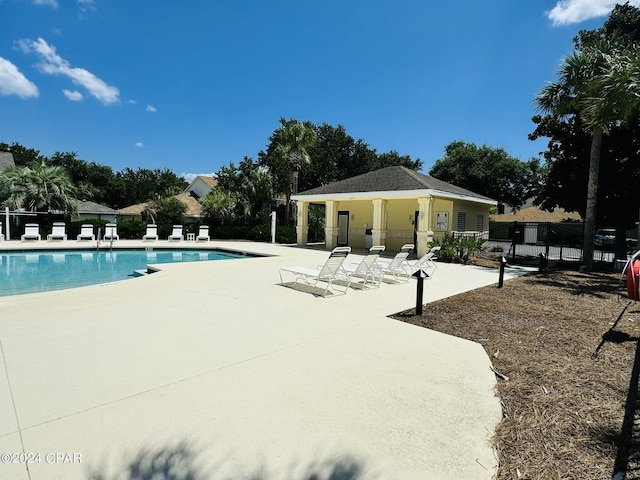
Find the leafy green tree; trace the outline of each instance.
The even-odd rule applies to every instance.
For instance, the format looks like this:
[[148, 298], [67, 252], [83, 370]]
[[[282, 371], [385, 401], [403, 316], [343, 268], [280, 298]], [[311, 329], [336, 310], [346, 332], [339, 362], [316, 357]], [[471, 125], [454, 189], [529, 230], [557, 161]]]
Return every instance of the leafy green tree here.
[[250, 213], [250, 206], [245, 197], [237, 192], [228, 191], [216, 186], [205, 197], [202, 202], [204, 215], [207, 222], [216, 225], [235, 225], [239, 220], [247, 217]]
[[150, 202], [149, 210], [155, 211], [155, 219], [158, 226], [158, 235], [162, 237], [167, 237], [171, 231], [172, 225], [183, 225], [186, 220], [186, 214], [187, 206], [175, 197], [164, 197]]
[[232, 161], [228, 166], [222, 166], [216, 174], [218, 183], [216, 188], [231, 194], [238, 205], [248, 205], [247, 209], [241, 208], [234, 217], [236, 222], [241, 222], [249, 225], [266, 222], [268, 216], [270, 212], [273, 195], [273, 178], [266, 168], [255, 163], [250, 157], [245, 157], [237, 168]]
[[403, 166], [410, 169], [418, 171], [422, 168], [423, 162], [419, 159], [414, 160], [408, 155], [400, 155], [397, 151], [393, 150], [388, 152], [377, 155], [377, 157], [372, 166], [372, 170], [375, 170], [391, 166]]
[[20, 167], [11, 167], [3, 171], [0, 175], [0, 194], [6, 205], [13, 209], [25, 209], [31, 211], [36, 211], [44, 209], [48, 211], [56, 210], [68, 213], [74, 213], [77, 209], [76, 189], [66, 171], [61, 167], [47, 165], [43, 160], [30, 166]]
[[69, 174], [78, 191], [78, 197], [84, 199], [90, 199], [98, 203], [111, 203], [110, 200], [114, 197], [113, 192], [116, 187], [116, 180], [115, 175], [111, 167], [98, 164], [94, 162], [88, 162], [79, 158], [76, 152], [56, 152], [48, 158], [48, 163], [55, 166], [63, 167]]
[[539, 161], [535, 159], [523, 162], [516, 158], [512, 157], [502, 148], [494, 148], [484, 145], [479, 147], [474, 144], [460, 141], [454, 141], [445, 147], [445, 156], [437, 160], [429, 171], [429, 175], [444, 181], [494, 199], [500, 203], [516, 209], [521, 207], [524, 203], [538, 188], [541, 172]]
[[[550, 164], [549, 175], [558, 177], [558, 166], [566, 169], [566, 162], [556, 160], [564, 158], [573, 164], [575, 168], [588, 170], [586, 201], [580, 210], [585, 216], [584, 259], [588, 267], [593, 265], [594, 234], [598, 220], [597, 210], [601, 160], [605, 135], [615, 130], [637, 126], [639, 99], [630, 80], [638, 75], [638, 50], [637, 33], [630, 31], [640, 23], [640, 15], [636, 8], [634, 20], [629, 4], [622, 9], [615, 8], [609, 20], [601, 30], [592, 32], [583, 32], [574, 40], [576, 47], [572, 55], [566, 58], [560, 68], [558, 81], [543, 87], [536, 99], [536, 104], [547, 117], [533, 117], [539, 126], [529, 138], [537, 138], [547, 132], [546, 128], [553, 127], [554, 135], [561, 135], [562, 139], [552, 138], [549, 152], [545, 155]], [[581, 158], [567, 158], [565, 150], [569, 144], [578, 140], [584, 145], [584, 136], [577, 132], [577, 127], [587, 130], [590, 143], [588, 155], [583, 149]], [[620, 15], [623, 9], [624, 19]]]
[[39, 151], [34, 149], [28, 148], [16, 142], [10, 145], [6, 143], [0, 142], [0, 151], [3, 151], [12, 153], [14, 160], [16, 166], [28, 166], [42, 161], [45, 157], [41, 155]]
[[348, 134], [342, 124], [335, 127], [324, 123], [315, 127], [317, 140], [313, 146], [309, 149], [310, 163], [302, 166], [300, 173], [300, 190], [306, 190], [389, 166], [400, 165], [415, 170], [422, 169], [422, 160], [413, 160], [409, 155], [401, 156], [395, 151], [379, 154], [361, 139], [356, 140]]
[[291, 195], [297, 193], [300, 169], [310, 161], [309, 151], [315, 143], [317, 137], [313, 125], [309, 122], [303, 122], [293, 119], [280, 118], [280, 126], [275, 130], [270, 138], [270, 144], [266, 153], [261, 153], [261, 162], [269, 168], [274, 180], [274, 187], [277, 192], [285, 194], [286, 200], [285, 206], [286, 210], [285, 217], [288, 224], [289, 221], [290, 203]]
[[126, 206], [145, 202], [149, 200], [165, 198], [180, 193], [188, 186], [188, 182], [183, 178], [178, 176], [172, 171], [168, 169], [154, 169], [138, 168], [136, 171], [130, 168], [126, 168], [116, 174], [116, 187], [110, 202], [113, 208], [121, 208]]
[[308, 165], [303, 165], [300, 174], [300, 191], [306, 190], [371, 171], [374, 167], [377, 157], [375, 150], [371, 149], [364, 141], [355, 139], [347, 133], [345, 128], [340, 124], [336, 127], [324, 123], [318, 126], [314, 126], [317, 140], [309, 150], [310, 161]]

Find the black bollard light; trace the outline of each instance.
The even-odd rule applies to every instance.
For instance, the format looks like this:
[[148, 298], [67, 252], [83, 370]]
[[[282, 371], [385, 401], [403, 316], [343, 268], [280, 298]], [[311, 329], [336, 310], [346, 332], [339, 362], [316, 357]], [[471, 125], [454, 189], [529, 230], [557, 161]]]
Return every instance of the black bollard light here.
[[503, 256], [500, 261], [500, 265], [499, 278], [498, 288], [502, 288], [503, 287], [504, 279], [504, 274], [505, 268], [507, 261], [505, 257]]
[[422, 315], [423, 299], [423, 289], [424, 279], [429, 278], [429, 276], [424, 270], [420, 269], [411, 275], [417, 278], [417, 283], [416, 306], [416, 315]]

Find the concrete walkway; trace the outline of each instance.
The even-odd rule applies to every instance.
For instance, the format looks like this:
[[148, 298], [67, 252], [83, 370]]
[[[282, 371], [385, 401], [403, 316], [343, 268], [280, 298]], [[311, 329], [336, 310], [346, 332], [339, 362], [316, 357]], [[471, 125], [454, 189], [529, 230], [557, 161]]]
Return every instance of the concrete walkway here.
[[[386, 316], [415, 306], [416, 281], [363, 291], [350, 290], [347, 295], [324, 299], [280, 285], [279, 267], [293, 265], [313, 266], [325, 262], [328, 252], [249, 242], [210, 242], [214, 246], [271, 255], [263, 258], [167, 265], [153, 275], [110, 284], [53, 292], [0, 298], [0, 452], [14, 453], [0, 457], [0, 478], [22, 480], [77, 479], [114, 480], [138, 478], [299, 480], [338, 478], [345, 480], [384, 479], [490, 480], [497, 468], [489, 440], [502, 415], [499, 400], [494, 394], [495, 379], [483, 348], [478, 344], [392, 320]], [[426, 302], [498, 282], [497, 270], [440, 263], [433, 278], [424, 283]], [[0, 248], [26, 248], [19, 242], [4, 242]], [[507, 269], [507, 278], [524, 273], [520, 270]], [[38, 247], [51, 248], [51, 242], [39, 242]], [[362, 257], [352, 254], [348, 261], [357, 261]]]

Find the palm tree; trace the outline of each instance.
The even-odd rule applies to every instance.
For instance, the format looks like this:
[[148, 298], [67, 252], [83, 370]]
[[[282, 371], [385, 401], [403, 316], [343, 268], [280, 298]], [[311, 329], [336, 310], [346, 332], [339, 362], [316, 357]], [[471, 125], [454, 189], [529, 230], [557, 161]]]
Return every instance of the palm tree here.
[[76, 188], [63, 167], [48, 165], [43, 161], [24, 167], [11, 167], [5, 170], [0, 176], [0, 191], [5, 199], [8, 207], [15, 209], [24, 209], [34, 211], [45, 208], [49, 211], [54, 210], [63, 211], [67, 213], [73, 213], [77, 211]]
[[597, 200], [597, 194], [601, 149], [603, 136], [613, 124], [627, 120], [633, 111], [637, 110], [639, 100], [629, 85], [623, 85], [620, 79], [630, 76], [629, 68], [633, 68], [634, 63], [628, 60], [637, 56], [637, 50], [621, 46], [615, 37], [608, 39], [600, 39], [592, 45], [586, 46], [566, 58], [559, 70], [559, 80], [544, 87], [534, 101], [539, 109], [559, 119], [577, 115], [590, 131], [592, 141], [590, 151], [586, 206], [583, 252], [583, 260], [590, 269], [593, 265], [593, 254]]
[[235, 192], [230, 192], [217, 187], [214, 187], [201, 201], [205, 215], [221, 225], [229, 225], [233, 224], [240, 219], [244, 218], [250, 214], [250, 208], [247, 200], [241, 193]]
[[309, 163], [310, 159], [308, 151], [315, 143], [317, 138], [316, 133], [312, 126], [303, 123], [293, 119], [288, 121], [284, 118], [280, 118], [280, 122], [281, 126], [274, 132], [275, 154], [280, 161], [287, 164], [290, 172], [290, 182], [288, 187], [285, 192], [286, 198], [286, 212], [285, 217], [289, 222], [290, 202], [291, 195], [298, 193], [298, 184], [299, 172], [303, 164]]

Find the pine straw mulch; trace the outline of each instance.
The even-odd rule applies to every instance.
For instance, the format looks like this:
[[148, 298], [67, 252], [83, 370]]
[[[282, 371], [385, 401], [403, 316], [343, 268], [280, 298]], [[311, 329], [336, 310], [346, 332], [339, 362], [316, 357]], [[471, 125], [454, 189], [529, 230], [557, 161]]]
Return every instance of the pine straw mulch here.
[[[636, 405], [637, 385], [630, 385], [634, 363], [640, 364], [640, 355], [635, 356], [640, 339], [640, 306], [635, 304], [625, 310], [617, 297], [619, 274], [549, 270], [506, 281], [500, 290], [497, 284], [425, 305], [421, 317], [411, 310], [395, 315], [396, 319], [478, 342], [484, 346], [496, 372], [497, 392], [503, 407], [503, 419], [496, 429], [493, 443], [499, 462], [497, 480], [516, 479], [599, 479], [612, 478], [613, 473], [628, 466], [627, 479], [640, 478], [638, 444], [640, 424], [640, 403]], [[495, 268], [497, 264], [492, 259], [475, 261]]]

